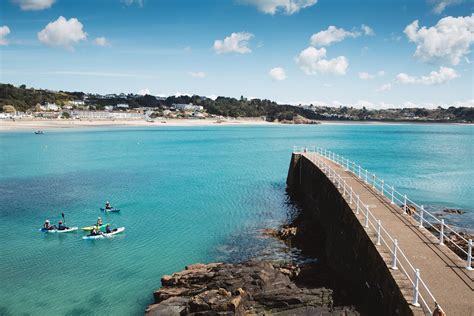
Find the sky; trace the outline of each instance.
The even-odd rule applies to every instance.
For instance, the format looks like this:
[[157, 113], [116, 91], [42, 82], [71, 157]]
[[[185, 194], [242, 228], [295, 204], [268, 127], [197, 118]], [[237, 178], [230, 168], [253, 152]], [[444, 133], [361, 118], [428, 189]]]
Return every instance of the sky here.
[[54, 90], [79, 91], [94, 93], [146, 93], [154, 95], [196, 94], [211, 97], [222, 96], [272, 99], [280, 103], [379, 108], [399, 107], [474, 106], [473, 86], [474, 1], [470, 0], [80, 0], [0, 0], [0, 82]]

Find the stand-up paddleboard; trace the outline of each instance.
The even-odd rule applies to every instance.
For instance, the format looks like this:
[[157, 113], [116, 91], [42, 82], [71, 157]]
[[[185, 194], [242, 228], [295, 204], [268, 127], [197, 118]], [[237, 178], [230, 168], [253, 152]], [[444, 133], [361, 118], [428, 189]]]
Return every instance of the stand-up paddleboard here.
[[114, 208], [109, 209], [101, 208], [100, 209], [101, 211], [110, 212], [120, 212], [120, 209]]
[[124, 231], [125, 229], [124, 227], [120, 227], [120, 228], [115, 229], [110, 233], [105, 233], [98, 235], [92, 235], [84, 236], [81, 238], [86, 239], [96, 239], [109, 238]]
[[52, 229], [54, 230], [48, 230], [44, 228], [41, 228], [40, 230], [41, 232], [50, 233], [65, 233], [72, 232], [78, 230], [78, 227], [69, 227], [69, 228], [62, 230]]
[[[90, 226], [82, 227], [81, 229], [84, 231], [92, 231], [96, 225], [92, 225], [94, 226]], [[101, 230], [105, 230], [107, 224], [103, 224], [98, 228]]]

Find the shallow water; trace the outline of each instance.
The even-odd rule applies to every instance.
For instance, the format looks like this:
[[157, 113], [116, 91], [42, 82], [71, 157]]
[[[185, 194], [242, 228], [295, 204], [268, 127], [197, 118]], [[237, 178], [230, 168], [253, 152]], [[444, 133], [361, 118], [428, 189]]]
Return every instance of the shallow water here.
[[[0, 220], [1, 256], [0, 314], [62, 315], [139, 315], [152, 300], [152, 291], [160, 285], [160, 276], [182, 269], [186, 264], [219, 260], [238, 261], [260, 254], [267, 255], [272, 241], [256, 238], [255, 230], [264, 227], [275, 227], [287, 219], [293, 210], [285, 194], [285, 183], [291, 151], [294, 145], [314, 145], [325, 147], [360, 163], [418, 202], [436, 210], [449, 207], [466, 209], [467, 215], [449, 217], [450, 221], [465, 227], [474, 227], [473, 178], [474, 126], [446, 125], [320, 125], [316, 126], [213, 127], [185, 128], [176, 127], [111, 129], [51, 130], [40, 136], [29, 132], [0, 133]], [[115, 226], [126, 226], [126, 233], [107, 240], [81, 240], [82, 232], [60, 235], [39, 233], [38, 229], [46, 218], [56, 222], [64, 210], [68, 226], [92, 225], [100, 215]], [[106, 199], [123, 211], [118, 214], [101, 214], [100, 209]]]

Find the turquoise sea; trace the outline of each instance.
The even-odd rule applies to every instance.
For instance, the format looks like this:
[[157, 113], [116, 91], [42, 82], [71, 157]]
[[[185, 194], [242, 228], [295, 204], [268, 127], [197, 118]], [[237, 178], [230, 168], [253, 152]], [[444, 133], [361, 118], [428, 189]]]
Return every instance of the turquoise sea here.
[[[236, 261], [267, 253], [272, 242], [255, 237], [259, 228], [278, 226], [294, 212], [285, 195], [285, 183], [292, 146], [315, 145], [325, 147], [360, 163], [380, 176], [416, 201], [435, 211], [448, 207], [465, 209], [467, 214], [448, 218], [453, 224], [469, 228], [474, 226], [473, 178], [474, 125], [408, 125], [221, 126], [180, 128], [176, 127], [61, 130], [46, 130], [45, 135], [35, 135], [31, 132], [1, 132], [0, 140], [0, 315], [141, 315], [147, 304], [151, 303], [153, 290], [160, 286], [160, 276], [179, 270], [189, 263], [219, 261]], [[81, 240], [82, 232], [60, 235], [39, 233], [38, 229], [45, 219], [59, 220], [61, 212], [65, 213], [68, 226], [92, 225], [100, 215], [115, 226], [126, 226], [126, 233], [107, 240]], [[105, 215], [98, 210], [107, 199], [122, 209], [122, 213]]]

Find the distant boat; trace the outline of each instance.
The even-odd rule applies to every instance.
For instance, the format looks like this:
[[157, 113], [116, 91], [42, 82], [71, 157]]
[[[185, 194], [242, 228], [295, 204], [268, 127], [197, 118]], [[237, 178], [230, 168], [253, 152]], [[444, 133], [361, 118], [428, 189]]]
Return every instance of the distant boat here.
[[39, 130], [34, 132], [36, 134], [44, 134], [44, 132]]

